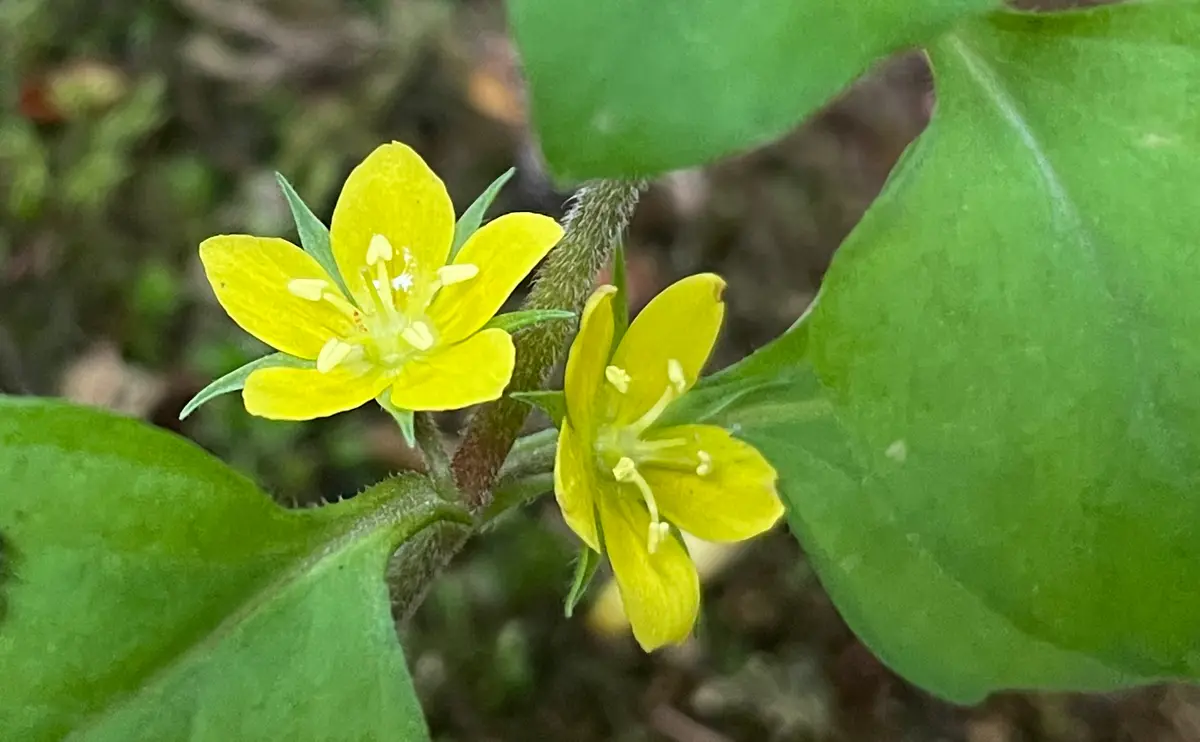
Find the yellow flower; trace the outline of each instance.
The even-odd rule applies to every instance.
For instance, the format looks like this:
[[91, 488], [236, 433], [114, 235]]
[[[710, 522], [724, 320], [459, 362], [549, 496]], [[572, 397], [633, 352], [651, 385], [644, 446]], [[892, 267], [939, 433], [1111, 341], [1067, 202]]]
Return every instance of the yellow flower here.
[[447, 264], [455, 227], [454, 208], [442, 182], [413, 150], [399, 142], [378, 147], [348, 177], [335, 207], [330, 232], [331, 249], [350, 296], [346, 296], [312, 256], [284, 239], [234, 235], [213, 236], [200, 246], [200, 256], [209, 280], [223, 309], [246, 331], [284, 353], [315, 362], [315, 369], [276, 367], [256, 369], [246, 380], [243, 395], [249, 413], [275, 419], [306, 420], [355, 408], [390, 389], [390, 403], [405, 410], [450, 410], [498, 398], [510, 380], [515, 356], [511, 338], [503, 329], [483, 329], [511, 292], [560, 238], [563, 229], [549, 217], [526, 213], [507, 214], [488, 223], [472, 235], [451, 263]]
[[699, 583], [696, 568], [672, 526], [711, 542], [741, 541], [768, 530], [784, 512], [775, 488], [776, 472], [757, 450], [717, 426], [698, 424], [656, 425], [668, 405], [693, 386], [713, 347], [723, 318], [723, 281], [714, 274], [700, 274], [676, 282], [651, 301], [635, 319], [614, 352], [613, 286], [602, 287], [587, 301], [568, 359], [565, 382], [567, 414], [561, 426], [555, 469], [555, 494], [568, 524], [589, 547], [600, 552], [602, 536], [634, 635], [645, 651], [685, 640], [693, 627], [699, 607]]

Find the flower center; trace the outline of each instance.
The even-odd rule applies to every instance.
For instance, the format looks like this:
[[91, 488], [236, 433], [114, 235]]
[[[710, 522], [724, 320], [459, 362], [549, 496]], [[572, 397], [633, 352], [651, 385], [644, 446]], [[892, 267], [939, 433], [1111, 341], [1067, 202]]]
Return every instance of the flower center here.
[[[396, 252], [385, 236], [375, 234], [368, 244], [361, 276], [369, 298], [369, 304], [361, 308], [354, 306], [328, 280], [307, 278], [290, 280], [286, 287], [292, 295], [314, 302], [326, 302], [353, 321], [356, 331], [348, 337], [330, 337], [322, 348], [316, 361], [318, 372], [327, 373], [343, 364], [364, 360], [395, 371], [414, 357], [431, 349], [437, 342], [436, 330], [426, 318], [426, 310], [440, 288], [472, 279], [479, 274], [477, 266], [470, 264], [447, 265], [439, 268], [433, 281], [420, 281], [417, 264], [408, 247], [402, 249], [404, 265], [399, 275], [391, 276], [391, 265]], [[402, 304], [398, 301], [398, 294], [404, 294], [407, 301]]]
[[[713, 470], [713, 460], [708, 452], [692, 447], [684, 438], [646, 439], [642, 436], [661, 416], [668, 406], [687, 389], [687, 381], [682, 366], [676, 359], [670, 359], [667, 366], [667, 385], [654, 405], [635, 421], [621, 426], [611, 421], [599, 427], [595, 445], [595, 451], [602, 468], [607, 470], [617, 483], [631, 484], [651, 515], [646, 546], [652, 555], [670, 532], [670, 524], [662, 519], [653, 491], [643, 472], [648, 469], [669, 469], [684, 475], [708, 476]], [[633, 379], [625, 369], [610, 365], [605, 370], [605, 379], [620, 395], [628, 394]]]

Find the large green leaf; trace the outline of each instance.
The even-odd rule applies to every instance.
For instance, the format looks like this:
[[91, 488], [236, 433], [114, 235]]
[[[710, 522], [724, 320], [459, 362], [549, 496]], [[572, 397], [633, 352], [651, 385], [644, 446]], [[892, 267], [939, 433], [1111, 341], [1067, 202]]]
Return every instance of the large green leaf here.
[[[944, 570], [936, 557], [914, 540], [916, 532], [895, 521], [886, 494], [864, 484], [865, 474], [812, 369], [801, 366], [769, 378], [763, 370], [733, 386], [725, 404], [713, 407], [701, 420], [725, 426], [760, 449], [777, 468], [790, 523], [847, 623], [886, 663], [911, 681], [949, 699], [966, 703], [978, 701], [990, 691], [1007, 688], [1102, 690], [1136, 684], [1143, 680], [1112, 668], [1083, 652], [1071, 652], [1021, 630], [989, 604], [977, 586], [964, 585]], [[754, 387], [748, 395], [739, 389]]]
[[0, 532], [12, 573], [1, 586], [8, 608], [0, 627], [0, 738], [15, 740], [299, 740], [428, 739], [390, 616], [382, 570], [396, 541], [419, 525], [403, 511], [429, 501], [421, 480], [394, 480], [340, 504], [304, 511], [284, 511], [250, 483], [193, 445], [142, 423], [55, 402], [0, 398]]
[[510, 18], [532, 89], [533, 113], [550, 166], [562, 177], [586, 177], [646, 174], [695, 164], [775, 138], [821, 106], [880, 58], [930, 40], [959, 20], [998, 5], [997, 0], [857, 0], [853, 3], [817, 0], [509, 0]]
[[[767, 383], [787, 370], [787, 392], [756, 408], [753, 397], [714, 409], [713, 416], [762, 448], [780, 470], [791, 521], [848, 621], [883, 658], [914, 680], [952, 699], [971, 700], [1003, 686], [1100, 689], [1156, 678], [1200, 678], [1200, 327], [1200, 212], [1195, 207], [1200, 170], [1200, 2], [1161, 0], [1046, 17], [1003, 12], [959, 28], [931, 48], [940, 102], [930, 129], [909, 152], [883, 194], [836, 256], [817, 303], [791, 343], [784, 341], [699, 391]], [[776, 411], [788, 402], [801, 406], [781, 416]]]

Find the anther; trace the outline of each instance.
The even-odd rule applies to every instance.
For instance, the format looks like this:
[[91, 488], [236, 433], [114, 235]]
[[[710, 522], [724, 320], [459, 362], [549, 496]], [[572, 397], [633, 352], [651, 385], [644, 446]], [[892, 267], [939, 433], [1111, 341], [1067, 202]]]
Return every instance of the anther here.
[[621, 457], [612, 470], [615, 479], [620, 482], [633, 482], [637, 473], [636, 464], [630, 457]]
[[699, 476], [703, 477], [708, 475], [712, 470], [712, 459], [709, 453], [703, 450], [699, 450], [697, 453], [699, 462], [695, 469], [695, 473]]
[[317, 370], [321, 373], [328, 373], [348, 358], [356, 347], [344, 342], [335, 337], [328, 340], [320, 351], [316, 362]]
[[437, 270], [437, 279], [441, 286], [448, 286], [463, 282], [474, 278], [479, 274], [479, 270], [476, 265], [468, 263], [462, 264], [455, 264], [443, 266]]
[[685, 392], [687, 387], [687, 380], [681, 363], [675, 359], [669, 359], [667, 368], [668, 378], [677, 393], [681, 394]]
[[629, 385], [631, 381], [631, 376], [623, 369], [614, 365], [608, 365], [605, 370], [605, 377], [609, 383], [613, 386], [622, 394], [628, 393]]
[[431, 330], [426, 323], [418, 321], [411, 324], [402, 331], [401, 336], [403, 339], [415, 348], [422, 351], [427, 350], [433, 346], [434, 340]]
[[651, 522], [648, 526], [648, 539], [647, 546], [649, 554], [654, 554], [663, 541], [669, 536], [670, 530], [670, 525], [666, 522], [658, 521], [660, 522]]
[[288, 280], [287, 289], [291, 294], [300, 298], [315, 302], [323, 300], [324, 290], [329, 286], [328, 282], [322, 279], [308, 278]]
[[390, 243], [387, 238], [379, 234], [374, 234], [371, 239], [366, 252], [366, 262], [368, 266], [373, 266], [382, 261], [390, 261], [394, 255], [394, 251]]

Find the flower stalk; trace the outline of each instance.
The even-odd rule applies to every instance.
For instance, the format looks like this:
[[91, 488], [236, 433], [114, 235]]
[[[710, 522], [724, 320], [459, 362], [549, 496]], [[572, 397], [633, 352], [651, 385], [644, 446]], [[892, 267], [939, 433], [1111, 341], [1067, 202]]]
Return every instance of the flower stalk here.
[[[523, 309], [558, 309], [579, 313], [595, 285], [596, 275], [608, 263], [632, 216], [644, 185], [644, 181], [606, 180], [583, 185], [564, 221], [565, 233], [542, 266]], [[487, 509], [492, 500], [492, 489], [530, 411], [528, 404], [504, 397], [483, 407], [472, 419], [463, 440], [452, 460], [452, 471], [463, 505], [478, 515]], [[406, 621], [419, 606], [433, 580], [470, 538], [470, 530], [441, 525], [426, 531], [405, 544], [389, 568], [388, 580], [392, 590], [393, 614], [398, 621]], [[575, 326], [566, 322], [550, 322], [530, 328], [516, 337], [516, 366], [507, 392], [541, 390], [555, 365], [563, 358]]]
[[[645, 183], [641, 181], [608, 180], [594, 182], [581, 188], [565, 220], [565, 235], [545, 261], [524, 307], [528, 309], [562, 309], [578, 314], [594, 287], [597, 274], [609, 261], [628, 224]], [[486, 508], [490, 502], [492, 486], [529, 413], [529, 405], [516, 400], [503, 398], [482, 408], [473, 418], [453, 461], [454, 476], [467, 506], [474, 512]], [[564, 323], [550, 323], [530, 329], [517, 338], [517, 361], [508, 392], [542, 389], [555, 365], [563, 359], [574, 326]]]

